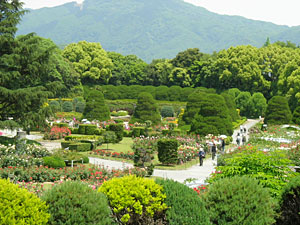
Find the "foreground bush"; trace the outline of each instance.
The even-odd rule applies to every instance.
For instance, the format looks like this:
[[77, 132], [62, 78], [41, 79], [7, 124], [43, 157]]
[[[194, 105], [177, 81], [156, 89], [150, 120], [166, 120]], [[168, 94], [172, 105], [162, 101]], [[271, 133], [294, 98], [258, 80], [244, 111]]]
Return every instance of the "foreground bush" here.
[[7, 180], [0, 179], [0, 224], [6, 225], [9, 224], [28, 225], [26, 224], [36, 225], [47, 224], [49, 216], [47, 212], [47, 207], [45, 203], [41, 201], [38, 197], [24, 189], [19, 188], [19, 186], [14, 184]]
[[291, 180], [283, 190], [280, 205], [280, 211], [281, 213], [279, 218], [277, 222], [278, 225], [299, 224], [300, 224], [300, 213], [299, 215], [300, 209], [300, 176], [297, 176]]
[[131, 224], [151, 224], [155, 223], [162, 222], [164, 218], [164, 214], [167, 206], [164, 202], [166, 196], [161, 192], [163, 188], [152, 180], [146, 179], [134, 176], [126, 176], [122, 178], [114, 178], [110, 181], [106, 182], [99, 188], [99, 192], [102, 192], [106, 194], [110, 205], [118, 221], [122, 223]]
[[108, 225], [113, 224], [112, 214], [110, 209], [105, 195], [94, 190], [87, 185], [81, 182], [72, 182], [68, 181], [54, 187], [48, 191], [43, 194], [42, 198], [49, 206], [49, 211], [51, 215], [49, 220], [49, 224], [70, 224], [75, 225], [79, 224]]
[[158, 179], [155, 182], [163, 186], [163, 191], [166, 195], [166, 203], [169, 207], [166, 212], [166, 219], [170, 225], [174, 224], [183, 224], [196, 225], [201, 224], [205, 225], [206, 224], [210, 224], [209, 217], [208, 213], [205, 207], [203, 200], [197, 196], [197, 194], [194, 190], [190, 188], [185, 185], [175, 181]]
[[232, 178], [227, 178], [221, 179], [210, 185], [208, 191], [204, 196], [206, 207], [210, 215], [210, 219], [213, 224], [229, 224], [233, 225], [248, 224], [250, 225], [255, 224], [273, 224], [275, 221], [275, 210], [274, 212], [275, 203], [267, 189], [263, 188], [263, 186], [259, 184], [257, 180], [247, 177], [239, 177], [237, 176]]

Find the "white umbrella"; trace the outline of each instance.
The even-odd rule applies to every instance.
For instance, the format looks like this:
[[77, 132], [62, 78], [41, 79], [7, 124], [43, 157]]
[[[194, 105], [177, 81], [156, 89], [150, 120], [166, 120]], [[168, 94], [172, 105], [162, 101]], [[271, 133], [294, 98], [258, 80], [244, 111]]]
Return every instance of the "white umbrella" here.
[[227, 136], [225, 135], [221, 135], [218, 137], [223, 138], [227, 138]]

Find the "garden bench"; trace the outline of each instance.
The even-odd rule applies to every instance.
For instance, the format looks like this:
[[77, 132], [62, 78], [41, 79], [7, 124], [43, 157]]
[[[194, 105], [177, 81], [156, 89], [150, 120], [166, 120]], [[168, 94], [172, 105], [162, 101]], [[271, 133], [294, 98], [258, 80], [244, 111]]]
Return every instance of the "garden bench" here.
[[76, 162], [81, 162], [83, 165], [83, 159], [82, 158], [78, 160], [64, 160], [65, 164], [66, 164], [66, 167], [71, 161], [71, 167], [73, 167], [75, 161]]

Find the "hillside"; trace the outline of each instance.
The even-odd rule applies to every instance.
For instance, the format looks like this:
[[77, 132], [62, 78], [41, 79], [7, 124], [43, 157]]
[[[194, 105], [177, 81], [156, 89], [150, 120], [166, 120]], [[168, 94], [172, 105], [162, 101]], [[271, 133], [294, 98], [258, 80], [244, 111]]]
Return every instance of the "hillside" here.
[[148, 62], [158, 58], [172, 58], [180, 51], [190, 48], [199, 48], [201, 52], [209, 53], [233, 46], [240, 45], [252, 45], [260, 48], [269, 36], [272, 42], [279, 40], [285, 41], [290, 40], [296, 43], [300, 43], [300, 27], [281, 26], [266, 22], [251, 20], [242, 17], [221, 15], [210, 12], [203, 8], [178, 0], [85, 0], [81, 7], [74, 2], [51, 8], [45, 8], [34, 10], [24, 16], [19, 28], [18, 34], [23, 34], [34, 32], [43, 37], [50, 38], [59, 45], [63, 45], [84, 40], [91, 42], [100, 42], [105, 50], [118, 52], [125, 55], [134, 54]]

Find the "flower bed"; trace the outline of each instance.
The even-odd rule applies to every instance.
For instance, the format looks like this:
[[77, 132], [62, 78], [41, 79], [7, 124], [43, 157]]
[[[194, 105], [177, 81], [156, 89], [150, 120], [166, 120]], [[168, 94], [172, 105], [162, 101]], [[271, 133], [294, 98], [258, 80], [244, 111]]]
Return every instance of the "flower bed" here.
[[126, 168], [123, 170], [109, 170], [103, 167], [91, 166], [93, 167], [88, 167], [84, 165], [78, 166], [73, 168], [67, 167], [59, 169], [55, 169], [42, 166], [37, 167], [37, 166], [25, 168], [23, 167], [14, 167], [10, 166], [5, 168], [0, 168], [0, 177], [4, 179], [9, 178], [15, 182], [36, 182], [40, 183], [47, 182], [51, 182], [63, 180], [81, 180], [93, 184], [97, 183], [98, 184], [102, 183], [106, 180], [110, 179], [113, 177], [121, 177], [125, 175], [131, 174], [135, 174], [138, 176], [145, 176], [144, 170], [140, 169], [134, 169]]
[[132, 152], [128, 153], [120, 152], [112, 152], [108, 150], [100, 149], [95, 149], [97, 150], [93, 150], [92, 153], [93, 154], [101, 156], [111, 157], [127, 159], [133, 160], [134, 156], [134, 153]]

